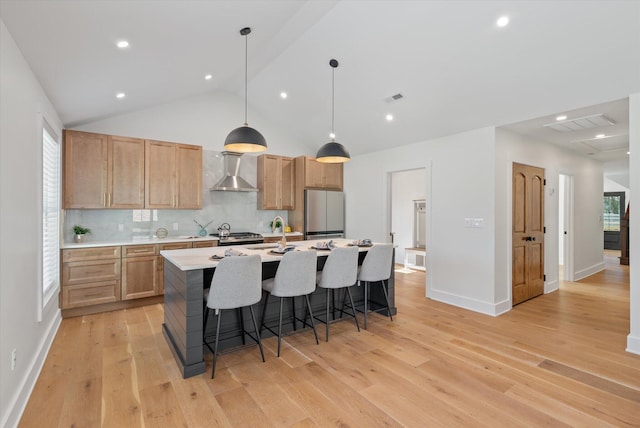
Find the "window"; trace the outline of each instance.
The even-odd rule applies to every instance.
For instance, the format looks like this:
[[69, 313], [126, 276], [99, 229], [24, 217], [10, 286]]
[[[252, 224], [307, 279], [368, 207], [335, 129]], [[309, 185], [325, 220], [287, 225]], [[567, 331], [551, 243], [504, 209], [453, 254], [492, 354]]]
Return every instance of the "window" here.
[[46, 126], [43, 126], [42, 145], [42, 269], [42, 307], [44, 307], [53, 294], [58, 288], [59, 278], [60, 202], [60, 145], [48, 130]]

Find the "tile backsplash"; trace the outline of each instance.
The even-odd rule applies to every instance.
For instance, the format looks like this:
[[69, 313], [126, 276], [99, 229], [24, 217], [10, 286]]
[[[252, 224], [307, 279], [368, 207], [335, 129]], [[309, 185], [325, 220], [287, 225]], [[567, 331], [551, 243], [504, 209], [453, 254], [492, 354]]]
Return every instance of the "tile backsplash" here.
[[[193, 220], [203, 225], [212, 221], [207, 228], [208, 233], [216, 232], [221, 223], [230, 223], [232, 231], [270, 232], [269, 224], [277, 214], [287, 220], [287, 211], [257, 210], [257, 192], [222, 192], [208, 190], [223, 177], [223, 162], [220, 152], [203, 150], [203, 206], [201, 210], [119, 210], [114, 209], [96, 210], [64, 210], [63, 235], [64, 242], [73, 242], [73, 225], [79, 224], [92, 230], [89, 241], [116, 241], [152, 237], [158, 228], [166, 228], [171, 236], [197, 235], [201, 228]], [[255, 187], [257, 180], [257, 157], [250, 155], [243, 155], [240, 166], [240, 175]], [[173, 228], [177, 224], [177, 231]]]

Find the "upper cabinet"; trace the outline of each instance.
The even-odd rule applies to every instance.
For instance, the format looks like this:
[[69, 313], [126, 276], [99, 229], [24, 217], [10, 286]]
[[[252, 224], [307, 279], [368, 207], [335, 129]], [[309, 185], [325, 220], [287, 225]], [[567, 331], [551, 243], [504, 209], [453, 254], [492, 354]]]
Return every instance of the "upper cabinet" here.
[[343, 163], [325, 163], [317, 162], [314, 158], [303, 156], [296, 158], [296, 167], [302, 167], [302, 174], [298, 175], [303, 177], [304, 183], [304, 188], [314, 189], [343, 190]]
[[70, 209], [79, 208], [144, 208], [144, 140], [76, 131], [64, 130], [64, 208]]
[[259, 209], [270, 210], [293, 210], [295, 205], [295, 164], [293, 158], [266, 154], [258, 156], [257, 169], [257, 183], [258, 191], [257, 200]]
[[69, 130], [64, 130], [64, 144], [63, 209], [103, 209], [108, 208], [121, 209], [166, 208], [200, 209], [202, 205], [202, 148], [198, 146], [170, 143]]
[[145, 182], [145, 208], [169, 209], [173, 208], [188, 209], [202, 209], [202, 147], [198, 146], [146, 140]]

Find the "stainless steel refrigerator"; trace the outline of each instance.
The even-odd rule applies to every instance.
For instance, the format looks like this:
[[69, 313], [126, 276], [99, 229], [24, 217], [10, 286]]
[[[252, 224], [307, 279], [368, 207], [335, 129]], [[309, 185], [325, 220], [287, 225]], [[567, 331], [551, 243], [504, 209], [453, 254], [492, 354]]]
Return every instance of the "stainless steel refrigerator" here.
[[305, 218], [304, 229], [305, 239], [322, 239], [339, 238], [344, 237], [344, 193], [339, 191], [317, 190], [305, 190]]

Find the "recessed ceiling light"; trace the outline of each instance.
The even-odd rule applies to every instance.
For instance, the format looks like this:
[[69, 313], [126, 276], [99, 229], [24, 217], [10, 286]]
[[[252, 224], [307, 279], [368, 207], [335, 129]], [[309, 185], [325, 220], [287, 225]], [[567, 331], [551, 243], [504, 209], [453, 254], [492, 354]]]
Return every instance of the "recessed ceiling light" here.
[[600, 139], [605, 137], [605, 134], [598, 134], [594, 137]]
[[507, 16], [501, 16], [497, 21], [496, 23], [498, 27], [504, 27], [508, 25], [509, 21], [509, 17]]
[[393, 121], [394, 118], [392, 114], [387, 114], [385, 117], [387, 121]]
[[556, 117], [556, 121], [562, 121], [567, 119], [567, 116], [565, 115], [560, 115]]
[[205, 79], [207, 80], [211, 80], [213, 76], [211, 74], [207, 74], [206, 76], [205, 74]]
[[116, 43], [117, 47], [123, 49], [128, 47], [129, 46], [129, 42], [125, 40], [121, 40]]
[[116, 96], [117, 98], [121, 99], [125, 97], [125, 93], [121, 92], [119, 93], [117, 93]]
[[283, 92], [280, 93], [280, 97], [283, 99], [285, 99], [289, 96], [288, 95], [287, 93], [283, 91]]

